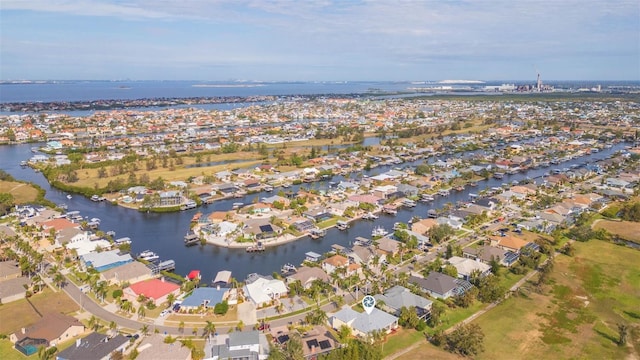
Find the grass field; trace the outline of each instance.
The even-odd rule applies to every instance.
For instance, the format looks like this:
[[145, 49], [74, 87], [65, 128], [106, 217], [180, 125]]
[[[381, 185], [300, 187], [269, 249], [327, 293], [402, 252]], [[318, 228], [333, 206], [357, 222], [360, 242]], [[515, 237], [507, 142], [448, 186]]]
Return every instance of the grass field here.
[[[11, 303], [0, 305], [0, 334], [8, 335], [34, 323], [39, 319], [39, 316], [25, 298]], [[31, 297], [29, 300], [38, 311], [43, 314], [50, 312], [61, 312], [67, 314], [79, 310], [79, 306], [63, 292], [54, 292], [47, 288], [40, 293]]]
[[[512, 297], [474, 321], [481, 326], [485, 335], [485, 351], [477, 359], [640, 359], [640, 251], [605, 242], [592, 240], [586, 243], [575, 243], [576, 254], [573, 258], [560, 255], [556, 259], [551, 281], [542, 294], [527, 290], [523, 295]], [[451, 355], [425, 342], [420, 347], [402, 357], [414, 359], [445, 358]], [[617, 323], [629, 324], [628, 347], [619, 347], [616, 343], [618, 336]]]
[[22, 204], [32, 202], [36, 200], [38, 193], [37, 189], [32, 186], [28, 184], [18, 182], [6, 181], [0, 181], [0, 193], [8, 193], [12, 195], [16, 204]]
[[635, 242], [640, 242], [640, 223], [636, 222], [603, 220], [597, 220], [593, 225], [593, 229], [605, 229], [610, 233], [618, 236], [624, 239]]

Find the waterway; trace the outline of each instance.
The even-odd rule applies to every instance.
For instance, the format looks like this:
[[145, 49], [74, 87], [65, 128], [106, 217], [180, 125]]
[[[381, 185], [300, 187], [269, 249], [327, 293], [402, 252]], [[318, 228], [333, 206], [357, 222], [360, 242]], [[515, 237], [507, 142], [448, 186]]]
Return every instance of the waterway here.
[[[469, 193], [477, 193], [486, 188], [498, 187], [505, 183], [523, 180], [528, 177], [539, 183], [543, 174], [553, 169], [563, 169], [575, 165], [589, 163], [608, 157], [616, 151], [623, 149], [626, 144], [622, 143], [596, 153], [578, 158], [547, 168], [532, 169], [526, 172], [505, 176], [502, 180], [492, 179], [479, 181], [477, 187], [468, 187], [459, 192], [452, 191], [450, 196], [444, 197], [439, 196], [431, 203], [420, 203], [413, 209], [401, 208], [396, 216], [381, 215], [377, 221], [360, 221], [352, 223], [350, 230], [342, 232], [331, 228], [323, 239], [313, 240], [308, 237], [276, 247], [268, 248], [264, 253], [248, 253], [241, 249], [220, 248], [212, 245], [184, 247], [183, 237], [189, 228], [191, 218], [198, 211], [205, 213], [221, 210], [230, 210], [237, 199], [219, 201], [201, 208], [176, 213], [164, 214], [143, 213], [102, 202], [93, 202], [79, 195], [74, 195], [71, 200], [66, 198], [67, 194], [51, 187], [42, 174], [20, 167], [20, 161], [29, 159], [32, 155], [31, 148], [34, 144], [0, 146], [0, 167], [18, 179], [36, 183], [47, 191], [46, 198], [58, 204], [66, 203], [69, 211], [76, 210], [89, 219], [96, 217], [101, 219], [101, 231], [114, 230], [117, 237], [130, 237], [132, 241], [132, 253], [136, 254], [148, 249], [157, 253], [162, 260], [172, 259], [176, 261], [176, 273], [185, 275], [192, 269], [202, 270], [203, 281], [210, 282], [219, 270], [230, 270], [236, 278], [242, 280], [250, 273], [270, 274], [279, 270], [284, 263], [300, 264], [305, 257], [305, 252], [312, 251], [322, 254], [330, 250], [332, 243], [348, 247], [358, 236], [369, 238], [374, 227], [382, 226], [391, 232], [394, 222], [408, 222], [413, 216], [426, 217], [428, 210], [442, 208], [445, 204], [469, 201]], [[350, 175], [352, 179], [365, 175], [374, 176], [396, 167], [416, 166], [426, 160], [419, 160], [414, 162], [390, 166], [381, 166], [365, 172]], [[320, 182], [295, 186], [283, 190], [296, 192], [300, 187], [323, 190], [330, 186], [328, 180]], [[240, 201], [249, 204], [256, 196], [260, 198], [273, 195], [269, 193], [250, 194]], [[344, 177], [336, 176], [329, 180], [338, 183]], [[437, 158], [431, 158], [425, 161], [433, 162]]]

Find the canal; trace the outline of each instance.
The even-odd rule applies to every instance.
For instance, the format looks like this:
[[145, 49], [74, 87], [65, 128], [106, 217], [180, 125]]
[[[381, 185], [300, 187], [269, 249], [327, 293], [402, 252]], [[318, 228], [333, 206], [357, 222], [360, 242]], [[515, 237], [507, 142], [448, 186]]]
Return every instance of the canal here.
[[[34, 144], [0, 146], [0, 168], [8, 172], [17, 179], [36, 183], [47, 191], [46, 198], [57, 204], [65, 203], [70, 211], [79, 211], [84, 217], [101, 219], [100, 229], [104, 231], [114, 230], [117, 237], [131, 237], [132, 255], [148, 249], [157, 253], [161, 260], [176, 260], [176, 274], [186, 275], [192, 269], [201, 270], [203, 282], [210, 282], [219, 270], [231, 270], [235, 279], [244, 280], [249, 273], [269, 274], [280, 269], [284, 263], [300, 264], [305, 257], [305, 252], [312, 251], [322, 254], [329, 251], [332, 244], [348, 246], [359, 236], [370, 238], [373, 227], [382, 226], [390, 232], [395, 222], [408, 222], [414, 215], [425, 219], [428, 210], [442, 208], [445, 204], [469, 201], [469, 193], [477, 193], [487, 188], [498, 187], [504, 184], [531, 178], [539, 184], [544, 173], [556, 168], [561, 169], [593, 162], [610, 156], [628, 144], [621, 143], [593, 154], [573, 159], [548, 168], [541, 168], [506, 176], [501, 180], [492, 178], [478, 182], [478, 187], [468, 187], [459, 192], [453, 191], [446, 197], [436, 196], [435, 201], [428, 203], [419, 202], [413, 209], [400, 208], [396, 216], [381, 215], [377, 221], [359, 221], [352, 223], [349, 230], [344, 232], [329, 228], [326, 237], [316, 240], [306, 237], [297, 241], [269, 248], [264, 253], [248, 253], [241, 249], [227, 249], [211, 245], [184, 247], [183, 237], [189, 228], [191, 218], [198, 211], [205, 213], [230, 210], [239, 199], [222, 200], [201, 208], [167, 214], [143, 213], [102, 202], [93, 202], [77, 194], [67, 199], [67, 194], [51, 187], [42, 174], [20, 166], [21, 160], [28, 160], [32, 155], [31, 148]], [[390, 166], [381, 166], [363, 173], [368, 176], [374, 176], [397, 167], [416, 166], [424, 161], [433, 162], [436, 158]], [[300, 187], [323, 190], [329, 186], [329, 180], [315, 183], [293, 186], [285, 191], [297, 191]], [[269, 193], [250, 194], [241, 202], [251, 203], [256, 196], [260, 198], [273, 195]], [[335, 175], [330, 181], [339, 182], [344, 177]], [[357, 173], [350, 176], [354, 179], [364, 174]], [[439, 159], [446, 160], [446, 156]]]

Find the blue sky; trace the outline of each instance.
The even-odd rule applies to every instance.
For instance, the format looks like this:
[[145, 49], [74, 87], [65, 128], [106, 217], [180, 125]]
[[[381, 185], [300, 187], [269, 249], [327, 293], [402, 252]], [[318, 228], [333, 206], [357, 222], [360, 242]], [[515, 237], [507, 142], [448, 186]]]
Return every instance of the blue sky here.
[[325, 0], [291, 1], [241, 0], [2, 0], [0, 7], [0, 79], [17, 79], [250, 80], [274, 81], [437, 80], [447, 79], [516, 80], [535, 79], [537, 68], [545, 80], [640, 80], [640, 3], [636, 0], [474, 0], [470, 1], [410, 0], [349, 1]]

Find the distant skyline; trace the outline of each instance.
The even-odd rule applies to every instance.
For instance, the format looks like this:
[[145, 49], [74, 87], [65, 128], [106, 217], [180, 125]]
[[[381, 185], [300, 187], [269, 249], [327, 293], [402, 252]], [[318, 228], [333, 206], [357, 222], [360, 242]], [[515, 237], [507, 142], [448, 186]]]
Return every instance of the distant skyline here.
[[437, 1], [433, 0], [357, 1], [317, 0], [302, 1], [252, 0], [1, 0], [0, 5], [0, 80], [56, 80], [75, 79], [98, 80], [190, 80], [215, 81], [238, 80], [276, 81], [412, 81], [454, 79], [477, 80], [535, 80], [538, 71], [544, 80], [640, 80], [640, 3], [636, 0], [509, 0]]

